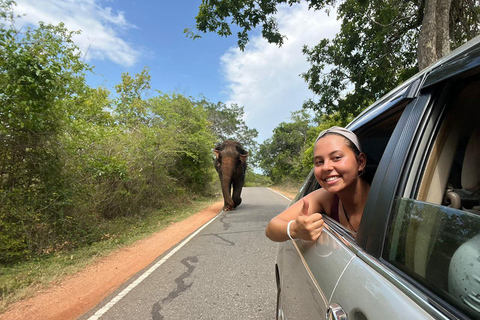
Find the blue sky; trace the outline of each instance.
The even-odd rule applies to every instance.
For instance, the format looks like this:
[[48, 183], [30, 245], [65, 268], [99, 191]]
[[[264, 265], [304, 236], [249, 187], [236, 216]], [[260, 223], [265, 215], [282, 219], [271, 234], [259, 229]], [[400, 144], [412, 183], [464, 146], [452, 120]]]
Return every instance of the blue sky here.
[[122, 73], [127, 72], [133, 75], [148, 67], [152, 78], [150, 95], [155, 95], [154, 89], [170, 94], [174, 92], [194, 97], [204, 96], [212, 102], [236, 103], [244, 108], [246, 125], [259, 131], [258, 143], [272, 136], [273, 129], [280, 123], [289, 120], [292, 111], [300, 110], [303, 101], [314, 96], [299, 75], [310, 67], [301, 51], [303, 44], [313, 45], [323, 38], [332, 38], [341, 26], [332, 12], [329, 17], [323, 12], [308, 11], [304, 3], [292, 7], [280, 6], [277, 17], [281, 32], [287, 35], [287, 40], [281, 48], [267, 43], [258, 33], [254, 35], [243, 53], [236, 46], [237, 40], [235, 36], [225, 38], [213, 33], [203, 34], [201, 38], [194, 41], [186, 37], [183, 31], [186, 27], [194, 28], [195, 19], [201, 0], [147, 1], [121, 0], [16, 0], [15, 13], [27, 15], [17, 22], [17, 26], [35, 25], [40, 21], [55, 24], [63, 21], [69, 30], [82, 30], [81, 34], [73, 39], [84, 53], [86, 61], [94, 67], [95, 74], [88, 77], [89, 84], [94, 87], [103, 86], [113, 92], [114, 86], [120, 82]]

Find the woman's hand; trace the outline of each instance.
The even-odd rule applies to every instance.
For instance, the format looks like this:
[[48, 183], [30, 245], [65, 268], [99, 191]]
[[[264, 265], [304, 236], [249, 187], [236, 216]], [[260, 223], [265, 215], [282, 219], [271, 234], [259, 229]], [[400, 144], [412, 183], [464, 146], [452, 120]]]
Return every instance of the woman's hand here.
[[309, 203], [307, 199], [303, 199], [303, 204], [294, 223], [291, 224], [291, 230], [290, 230], [292, 237], [310, 241], [316, 241], [319, 237], [323, 229], [324, 222], [321, 213], [313, 213], [309, 214]]

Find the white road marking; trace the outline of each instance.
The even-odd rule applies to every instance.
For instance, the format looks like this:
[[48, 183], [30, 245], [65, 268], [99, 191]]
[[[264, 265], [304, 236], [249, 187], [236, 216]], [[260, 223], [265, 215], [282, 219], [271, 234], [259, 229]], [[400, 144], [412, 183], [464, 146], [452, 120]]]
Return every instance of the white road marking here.
[[290, 201], [291, 201], [293, 200], [280, 193], [276, 191], [269, 188], [266, 188], [269, 190], [281, 196]]
[[159, 267], [178, 251], [194, 237], [201, 231], [218, 217], [224, 211], [222, 210], [221, 212], [197, 230], [187, 238], [179, 245], [170, 252], [163, 258], [151, 267], [127, 287], [122, 291], [103, 307], [94, 314], [87, 320], [97, 320], [102, 316], [132, 290]]

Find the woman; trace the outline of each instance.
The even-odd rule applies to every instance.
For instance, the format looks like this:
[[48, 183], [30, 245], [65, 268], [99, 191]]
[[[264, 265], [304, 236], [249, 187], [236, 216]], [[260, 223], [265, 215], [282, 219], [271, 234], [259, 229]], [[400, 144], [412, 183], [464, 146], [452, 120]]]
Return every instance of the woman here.
[[266, 229], [266, 236], [274, 241], [282, 241], [299, 238], [306, 240], [316, 241], [320, 235], [324, 224], [322, 213], [330, 216], [355, 233], [359, 226], [370, 187], [369, 183], [363, 180], [361, 176], [365, 169], [366, 163], [366, 155], [362, 153], [358, 139], [354, 133], [346, 129], [338, 127], [333, 127], [320, 133], [315, 143], [314, 150], [314, 175], [322, 188], [309, 194], [272, 219]]

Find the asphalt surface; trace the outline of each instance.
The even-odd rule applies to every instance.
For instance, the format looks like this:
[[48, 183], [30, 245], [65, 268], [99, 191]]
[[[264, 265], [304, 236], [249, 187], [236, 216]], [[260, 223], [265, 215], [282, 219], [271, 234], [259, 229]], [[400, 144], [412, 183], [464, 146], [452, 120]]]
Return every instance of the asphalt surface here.
[[[222, 212], [208, 225], [179, 249], [175, 247], [161, 256], [147, 268], [139, 273], [96, 307], [79, 319], [140, 319], [166, 320], [187, 319], [275, 319], [276, 295], [275, 273], [274, 269], [277, 245], [265, 237], [265, 228], [269, 220], [287, 206], [289, 202], [286, 198], [265, 188], [244, 188], [242, 194], [243, 203], [234, 211]], [[146, 276], [145, 271], [164, 260], [160, 266]]]

